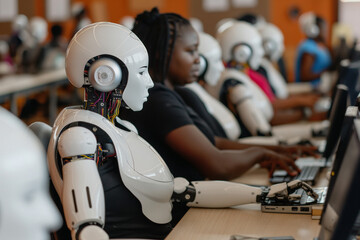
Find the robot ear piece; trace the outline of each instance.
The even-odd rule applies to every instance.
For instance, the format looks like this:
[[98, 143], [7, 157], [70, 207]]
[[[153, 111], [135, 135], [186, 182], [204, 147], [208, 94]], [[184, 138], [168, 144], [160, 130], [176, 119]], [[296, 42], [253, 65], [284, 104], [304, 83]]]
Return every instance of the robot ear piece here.
[[252, 49], [251, 49], [250, 45], [249, 45], [245, 43], [241, 43], [239, 44], [234, 46], [233, 49], [232, 53], [233, 55], [233, 60], [234, 60], [241, 63], [245, 63], [249, 61], [251, 57], [252, 53]]
[[106, 57], [101, 57], [91, 63], [89, 68], [88, 77], [91, 85], [97, 90], [101, 92], [109, 92], [113, 90], [120, 85], [123, 75], [122, 70], [119, 64], [114, 60], [110, 58]]
[[200, 65], [199, 70], [199, 76], [203, 76], [205, 73], [208, 67], [208, 64], [206, 59], [201, 53], [199, 56]]
[[275, 51], [276, 45], [277, 44], [273, 43], [275, 42], [269, 39], [265, 39], [263, 42], [263, 46], [265, 53], [265, 54], [270, 56]]

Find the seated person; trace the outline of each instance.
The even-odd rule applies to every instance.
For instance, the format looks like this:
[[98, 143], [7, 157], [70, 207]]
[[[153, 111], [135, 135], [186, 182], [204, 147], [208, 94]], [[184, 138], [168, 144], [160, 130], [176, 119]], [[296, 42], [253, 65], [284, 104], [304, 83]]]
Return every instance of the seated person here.
[[331, 56], [327, 46], [325, 42], [326, 32], [326, 23], [324, 19], [317, 15], [311, 12], [308, 12], [301, 15], [299, 19], [300, 27], [304, 34], [305, 34], [306, 38], [303, 42], [301, 42], [297, 49], [297, 55], [295, 65], [295, 82], [309, 82], [316, 88], [320, 82], [320, 78], [321, 74], [329, 68], [331, 64]]
[[[149, 98], [142, 111], [136, 112], [125, 110], [120, 113], [121, 117], [133, 123], [138, 130], [140, 135], [150, 142], [165, 160], [174, 176], [182, 176], [192, 180], [208, 178], [213, 179], [231, 179], [239, 176], [253, 166], [255, 162], [267, 159], [269, 153], [275, 153], [262, 148], [256, 150], [252, 148], [245, 149], [241, 151], [234, 151], [234, 149], [244, 149], [243, 145], [233, 141], [215, 136], [211, 129], [194, 111], [186, 105], [174, 89], [197, 80], [199, 73], [198, 35], [187, 20], [176, 14], [160, 14], [155, 10], [139, 15], [133, 30], [144, 43], [149, 52], [150, 60], [150, 72], [155, 83], [155, 87], [150, 90]], [[167, 27], [171, 33], [168, 40], [161, 34], [169, 34], [161, 29]], [[271, 158], [270, 163], [277, 165], [275, 158]], [[262, 156], [253, 156], [254, 151]], [[285, 160], [281, 154], [278, 159]], [[292, 162], [285, 162], [292, 165]], [[171, 56], [166, 55], [170, 52]]]
[[28, 127], [15, 116], [6, 110], [0, 107], [0, 133], [2, 137], [0, 140], [0, 149], [1, 153], [0, 164], [0, 217], [1, 221], [0, 226], [0, 239], [19, 240], [41, 240], [50, 239], [50, 232], [59, 228], [61, 224], [61, 217], [50, 197], [48, 185], [48, 173], [46, 163], [46, 157], [44, 149], [37, 137], [32, 133]]
[[30, 19], [29, 26], [29, 31], [30, 35], [25, 39], [23, 44], [17, 51], [16, 55], [16, 59], [17, 71], [20, 73], [37, 73], [41, 71], [41, 67], [44, 48], [44, 42], [47, 36], [48, 28], [47, 22], [43, 18], [39, 17], [34, 17]]
[[[260, 108], [266, 119], [272, 125], [276, 125], [295, 122], [304, 119], [304, 109], [312, 107], [319, 96], [310, 96], [305, 98], [300, 96], [289, 99], [280, 99], [276, 97], [266, 79], [260, 74], [255, 71], [259, 67], [264, 54], [261, 37], [258, 31], [251, 25], [245, 22], [236, 22], [231, 26], [217, 36], [219, 42], [222, 49], [223, 56], [223, 60], [226, 64], [226, 68], [217, 86], [217, 95], [222, 102], [232, 110], [234, 114], [241, 114], [236, 105], [245, 97], [249, 95], [248, 88], [254, 94], [256, 106]], [[245, 88], [243, 91], [241, 88]]]
[[[243, 184], [220, 181], [198, 181], [189, 183], [186, 179], [179, 177], [174, 179], [166, 164], [156, 150], [137, 134], [134, 126], [129, 122], [118, 118], [118, 114], [127, 108], [132, 111], [141, 111], [148, 96], [148, 89], [154, 86], [148, 71], [149, 60], [146, 49], [138, 37], [127, 28], [118, 24], [102, 22], [89, 25], [79, 30], [70, 43], [67, 51], [66, 62], [66, 71], [70, 83], [78, 88], [84, 88], [85, 92], [84, 106], [64, 108], [55, 121], [48, 149], [48, 162], [52, 181], [61, 200], [67, 225], [70, 230], [72, 239], [95, 240], [113, 238], [130, 238], [163, 239], [172, 229], [171, 219], [175, 224], [189, 207], [202, 207], [217, 208], [262, 201], [266, 198], [286, 197], [298, 188], [309, 187], [304, 183], [297, 181], [268, 188], [252, 187]], [[247, 161], [249, 165], [259, 162], [265, 167], [280, 165], [290, 171], [289, 167], [294, 167], [291, 159], [269, 151], [262, 151], [258, 148], [242, 153], [238, 151], [211, 150], [225, 161]], [[184, 34], [191, 29], [193, 36], [179, 35], [188, 40], [198, 37], [187, 21], [187, 27], [181, 27]], [[210, 142], [206, 141], [195, 144], [199, 151]], [[167, 20], [156, 12], [157, 19], [152, 16], [148, 20]], [[173, 20], [182, 20], [176, 15], [170, 15]], [[151, 118], [156, 117], [156, 112], [152, 112]], [[137, 25], [143, 16], [137, 18]], [[199, 55], [195, 49], [195, 59]], [[199, 130], [191, 126], [190, 130]], [[166, 92], [166, 87], [160, 89]], [[153, 101], [150, 94], [149, 101]]]
[[41, 61], [40, 65], [41, 69], [41, 71], [46, 71], [64, 68], [65, 66], [65, 54], [67, 46], [67, 42], [62, 35], [63, 33], [63, 29], [61, 25], [55, 24], [51, 27], [51, 39], [45, 45], [43, 49], [40, 61]]

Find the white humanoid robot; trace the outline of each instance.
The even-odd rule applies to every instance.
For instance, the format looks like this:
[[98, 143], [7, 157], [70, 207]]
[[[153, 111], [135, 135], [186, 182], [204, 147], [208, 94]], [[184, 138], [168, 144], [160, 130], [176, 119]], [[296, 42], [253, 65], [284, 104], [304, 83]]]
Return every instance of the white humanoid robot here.
[[217, 83], [224, 68], [221, 57], [221, 49], [217, 41], [211, 36], [203, 32], [199, 32], [199, 45], [198, 49], [200, 56], [200, 65], [199, 78], [204, 81], [205, 86], [204, 87], [199, 84], [199, 82], [194, 82], [185, 86], [190, 89], [198, 95], [204, 104], [208, 112], [213, 115], [223, 128], [228, 138], [234, 140], [238, 139], [240, 137], [241, 131], [239, 124], [231, 111], [218, 100], [209, 94], [204, 88], [206, 85], [215, 86]]
[[[228, 93], [230, 104], [234, 106], [237, 114], [243, 123], [252, 135], [271, 135], [271, 127], [269, 123], [273, 116], [274, 112], [270, 101], [261, 89], [244, 73], [235, 67], [227, 67], [221, 76], [219, 81], [213, 90], [208, 89], [208, 91], [216, 94], [213, 96], [221, 100], [223, 94]], [[232, 22], [230, 26], [217, 34], [217, 38], [221, 47], [223, 60], [227, 65], [232, 62], [244, 64], [245, 63], [249, 64], [251, 68], [256, 69], [259, 67], [264, 53], [262, 46], [262, 42], [256, 29], [248, 23], [242, 22]]]
[[48, 185], [49, 181], [46, 164], [45, 152], [43, 147], [35, 135], [30, 131], [28, 127], [15, 116], [6, 110], [0, 107], [0, 133], [2, 137], [0, 140], [0, 150], [1, 154], [0, 163], [0, 239], [21, 240], [43, 240], [50, 239], [50, 232], [59, 228], [61, 224], [61, 217], [50, 197]]
[[279, 98], [287, 98], [289, 95], [286, 82], [277, 69], [273, 66], [272, 62], [277, 62], [283, 54], [284, 50], [284, 38], [282, 33], [280, 29], [275, 25], [270, 23], [266, 23], [263, 27], [259, 28], [259, 31], [261, 35], [262, 39], [265, 56], [262, 60], [260, 66], [264, 68], [267, 73], [268, 77], [269, 83], [274, 90], [275, 95]]
[[124, 26], [112, 23], [94, 23], [80, 30], [74, 37], [68, 47], [66, 59], [66, 70], [69, 81], [76, 87], [85, 89], [84, 108], [80, 107], [65, 108], [59, 115], [54, 125], [48, 151], [48, 161], [51, 178], [63, 205], [67, 226], [71, 230], [73, 239], [108, 239], [107, 233], [102, 229], [106, 221], [105, 216], [105, 195], [98, 168], [105, 161], [116, 161], [121, 179], [127, 190], [131, 192], [140, 203], [139, 207], [146, 218], [155, 224], [164, 224], [170, 222], [171, 218], [172, 201], [184, 201], [188, 206], [201, 207], [224, 207], [255, 202], [260, 202], [266, 198], [288, 198], [295, 188], [303, 187], [312, 195], [312, 191], [307, 185], [297, 181], [265, 188], [252, 187], [240, 184], [220, 181], [203, 181], [190, 183], [182, 178], [174, 178], [158, 153], [144, 140], [133, 131], [133, 126], [117, 117], [120, 106], [123, 105], [135, 111], [141, 110], [148, 95], [148, 89], [153, 86], [148, 70], [148, 57], [146, 49], [137, 36]]

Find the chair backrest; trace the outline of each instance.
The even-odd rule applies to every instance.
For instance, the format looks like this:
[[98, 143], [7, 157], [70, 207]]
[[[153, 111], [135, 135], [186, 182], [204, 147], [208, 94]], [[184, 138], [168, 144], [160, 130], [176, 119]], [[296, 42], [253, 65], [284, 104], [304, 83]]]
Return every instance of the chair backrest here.
[[47, 124], [43, 122], [35, 122], [31, 124], [30, 123], [29, 127], [39, 139], [43, 145], [45, 150], [46, 152], [47, 150], [50, 139], [52, 131], [52, 127]]

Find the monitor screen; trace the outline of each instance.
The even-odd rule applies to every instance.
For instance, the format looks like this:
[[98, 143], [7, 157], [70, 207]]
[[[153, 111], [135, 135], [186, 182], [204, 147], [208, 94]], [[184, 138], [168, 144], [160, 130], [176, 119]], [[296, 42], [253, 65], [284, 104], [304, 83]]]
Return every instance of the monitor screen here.
[[344, 85], [340, 84], [338, 85], [337, 86], [335, 96], [332, 107], [329, 120], [330, 122], [329, 132], [326, 139], [326, 144], [325, 149], [323, 153], [323, 158], [328, 159], [333, 154], [334, 150], [335, 149], [339, 139], [341, 128], [348, 103], [348, 88]]
[[319, 237], [319, 240], [350, 239], [351, 234], [360, 208], [360, 186], [359, 188], [360, 179], [360, 119], [354, 120], [353, 129], [344, 153], [343, 161], [340, 168], [338, 176], [333, 188], [331, 196], [330, 195], [327, 206], [322, 218], [321, 229]]

